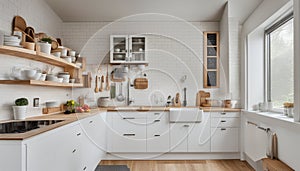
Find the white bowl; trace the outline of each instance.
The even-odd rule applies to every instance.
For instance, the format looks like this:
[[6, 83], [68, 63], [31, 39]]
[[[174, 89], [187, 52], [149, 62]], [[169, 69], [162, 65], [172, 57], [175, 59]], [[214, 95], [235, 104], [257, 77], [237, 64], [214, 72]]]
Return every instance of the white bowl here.
[[51, 74], [48, 74], [46, 77], [47, 82], [48, 81], [52, 81], [56, 82], [57, 81], [57, 77]]
[[37, 70], [29, 69], [25, 69], [27, 70], [22, 70], [21, 75], [24, 77], [22, 78], [29, 79], [34, 79], [37, 72]]
[[70, 75], [65, 75], [60, 74], [56, 77], [60, 78], [67, 79], [71, 78], [70, 77]]
[[42, 73], [39, 72], [35, 74], [34, 77], [31, 78], [34, 80], [39, 80], [42, 74]]

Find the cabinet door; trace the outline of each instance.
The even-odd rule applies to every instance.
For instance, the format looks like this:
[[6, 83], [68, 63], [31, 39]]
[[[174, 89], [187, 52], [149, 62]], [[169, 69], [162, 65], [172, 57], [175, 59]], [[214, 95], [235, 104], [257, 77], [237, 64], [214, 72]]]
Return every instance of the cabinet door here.
[[156, 118], [154, 113], [150, 112], [147, 118], [147, 152], [168, 152], [170, 143], [169, 144], [170, 139], [169, 132], [169, 122], [168, 113], [163, 113], [159, 115], [158, 114]]
[[128, 48], [129, 44], [128, 37], [127, 35], [111, 35], [110, 38], [110, 63], [122, 63], [128, 60], [129, 55]]
[[170, 123], [170, 142], [171, 146], [170, 148], [171, 152], [187, 152], [188, 144], [188, 135], [190, 124], [182, 123]]
[[212, 128], [221, 127], [232, 127], [239, 128], [240, 126], [240, 118], [234, 118], [224, 117], [222, 118], [212, 118], [211, 121], [211, 126]]
[[239, 150], [239, 128], [212, 128], [211, 132], [212, 136], [211, 141], [211, 152], [238, 152]]
[[108, 146], [110, 152], [146, 152], [146, 118], [130, 118], [126, 119], [118, 118], [113, 118], [112, 123], [112, 130], [110, 130], [109, 137], [109, 142]]
[[188, 138], [188, 152], [210, 152], [210, 115], [206, 113], [204, 113], [202, 117], [202, 121], [200, 123], [196, 123], [190, 124], [190, 128]]
[[35, 137], [31, 139], [26, 142], [27, 150], [27, 170], [34, 171], [39, 171], [44, 170], [42, 171], [65, 170], [74, 170], [74, 171], [78, 170], [82, 167], [82, 163], [78, 154], [80, 151], [80, 135], [82, 135], [81, 130], [78, 124], [74, 126], [65, 126]]
[[146, 37], [144, 36], [135, 36], [131, 35], [130, 37], [129, 35], [129, 56], [132, 62], [133, 61], [147, 61], [146, 58]]
[[82, 169], [86, 168], [86, 170], [94, 170], [97, 166], [100, 161], [105, 157], [106, 151], [106, 126], [105, 119], [106, 113], [104, 112], [96, 115], [92, 117], [89, 117], [80, 121], [82, 129], [83, 129], [83, 137], [82, 135], [81, 140], [80, 157], [84, 164], [82, 168]]

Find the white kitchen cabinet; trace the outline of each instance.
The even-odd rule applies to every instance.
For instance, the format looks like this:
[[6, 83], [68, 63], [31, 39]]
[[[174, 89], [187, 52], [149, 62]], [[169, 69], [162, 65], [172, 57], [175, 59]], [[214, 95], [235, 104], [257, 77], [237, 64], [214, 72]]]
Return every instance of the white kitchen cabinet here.
[[147, 152], [169, 152], [170, 143], [169, 126], [169, 117], [168, 112], [148, 112], [147, 115]]
[[240, 113], [238, 112], [212, 112], [211, 115], [211, 152], [239, 152], [240, 121]]
[[83, 166], [81, 162], [78, 154], [80, 151], [80, 144], [82, 133], [79, 124], [74, 124], [71, 126], [65, 126], [38, 136], [36, 136], [26, 141], [27, 163], [27, 171], [38, 171], [42, 170], [46, 171], [59, 170], [79, 170]]
[[198, 123], [171, 123], [170, 126], [170, 134], [171, 148], [171, 152], [210, 152], [210, 117], [209, 113], [204, 113], [203, 118], [202, 116], [202, 121]]
[[147, 136], [146, 127], [146, 115], [143, 114], [143, 112], [128, 112], [124, 113], [120, 112], [111, 112], [110, 111], [109, 116], [111, 127], [109, 130], [108, 135], [108, 152], [146, 152], [146, 134]]
[[111, 35], [110, 38], [110, 63], [114, 64], [118, 64], [122, 63], [127, 64], [138, 64], [147, 63], [146, 55], [147, 49], [146, 41], [146, 37], [141, 35]]

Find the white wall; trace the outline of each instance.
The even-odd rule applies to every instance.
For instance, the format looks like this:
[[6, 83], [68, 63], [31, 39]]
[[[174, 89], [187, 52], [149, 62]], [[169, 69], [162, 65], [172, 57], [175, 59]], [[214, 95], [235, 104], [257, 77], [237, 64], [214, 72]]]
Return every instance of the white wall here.
[[[60, 30], [62, 22], [61, 20], [44, 1], [38, 0], [2, 0], [0, 3], [0, 30], [6, 32], [7, 34], [11, 34], [11, 26], [14, 15], [19, 15], [23, 17], [26, 21], [28, 26], [30, 26], [34, 28], [36, 32], [44, 32], [54, 36], [55, 37], [60, 37]], [[23, 97], [27, 97], [30, 102], [31, 107], [32, 105], [32, 101], [34, 97], [39, 97], [41, 104], [47, 100], [54, 100], [56, 99], [62, 102], [69, 98], [65, 97], [69, 92], [64, 89], [33, 86], [4, 85], [0, 85], [1, 92], [0, 107], [0, 120], [6, 119], [10, 119], [12, 115], [12, 111], [11, 106], [16, 98]], [[20, 58], [12, 57], [13, 56], [0, 55], [1, 66], [0, 69], [0, 78], [6, 80], [11, 71], [11, 68], [16, 65], [20, 66], [31, 67], [29, 66], [43, 68], [46, 66], [38, 62], [34, 62]], [[30, 116], [32, 115], [41, 114], [41, 108], [32, 108], [30, 107], [28, 115]], [[56, 70], [59, 71], [58, 67]]]
[[[189, 107], [195, 105], [196, 93], [199, 89], [203, 89], [203, 66], [202, 62], [203, 58], [203, 31], [219, 31], [219, 22], [199, 22], [187, 23], [169, 16], [157, 16], [151, 16], [153, 20], [146, 20], [150, 16], [138, 16], [138, 20], [134, 16], [124, 19], [127, 21], [120, 21], [111, 23], [105, 22], [101, 22], [67, 23], [63, 23], [63, 30], [62, 35], [65, 45], [73, 48], [81, 52], [82, 56], [86, 56], [89, 64], [95, 65], [108, 62], [109, 45], [109, 36], [113, 34], [146, 34], [148, 39], [147, 43], [149, 52], [148, 56], [149, 64], [145, 71], [148, 75], [149, 79], [149, 90], [131, 90], [131, 94], [135, 99], [134, 105], [162, 105], [160, 104], [154, 104], [151, 99], [155, 93], [158, 96], [163, 95], [164, 104], [168, 95], [175, 96], [175, 92], [183, 93], [182, 89], [187, 86], [188, 102]], [[221, 84], [220, 89], [208, 90], [212, 92], [214, 98], [224, 97], [226, 91], [227, 73], [220, 73], [224, 76], [224, 80]], [[78, 90], [77, 94], [84, 95], [89, 94], [90, 98], [95, 99], [100, 96], [107, 96], [109, 92], [99, 93], [94, 96], [93, 90]], [[183, 84], [180, 80], [186, 74], [188, 79]], [[103, 67], [101, 74], [106, 74], [106, 69]]]

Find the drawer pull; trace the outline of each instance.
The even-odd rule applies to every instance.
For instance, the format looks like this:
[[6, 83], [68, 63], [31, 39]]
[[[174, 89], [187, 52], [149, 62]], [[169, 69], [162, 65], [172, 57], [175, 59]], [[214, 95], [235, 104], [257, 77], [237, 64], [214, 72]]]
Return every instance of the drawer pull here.
[[160, 113], [154, 113], [154, 115], [160, 115]]
[[71, 152], [74, 153], [78, 150], [75, 149]]
[[88, 122], [90, 123], [90, 124], [94, 122], [92, 120]]
[[155, 135], [154, 136], [154, 137], [158, 137], [161, 136], [157, 134]]
[[154, 122], [160, 122], [160, 120], [154, 120]]
[[226, 115], [226, 112], [221, 112], [221, 115]]
[[123, 134], [123, 136], [135, 136], [135, 134]]
[[189, 127], [189, 125], [183, 125], [183, 127]]
[[127, 120], [131, 119], [135, 119], [135, 117], [125, 117], [123, 118], [124, 120], [129, 119]]
[[221, 128], [221, 131], [225, 131], [227, 129], [225, 128]]
[[225, 123], [227, 121], [225, 120], [221, 120], [222, 123]]
[[84, 170], [88, 169], [87, 168], [86, 165], [83, 169]]
[[75, 134], [78, 136], [79, 136], [82, 134], [80, 133]]

